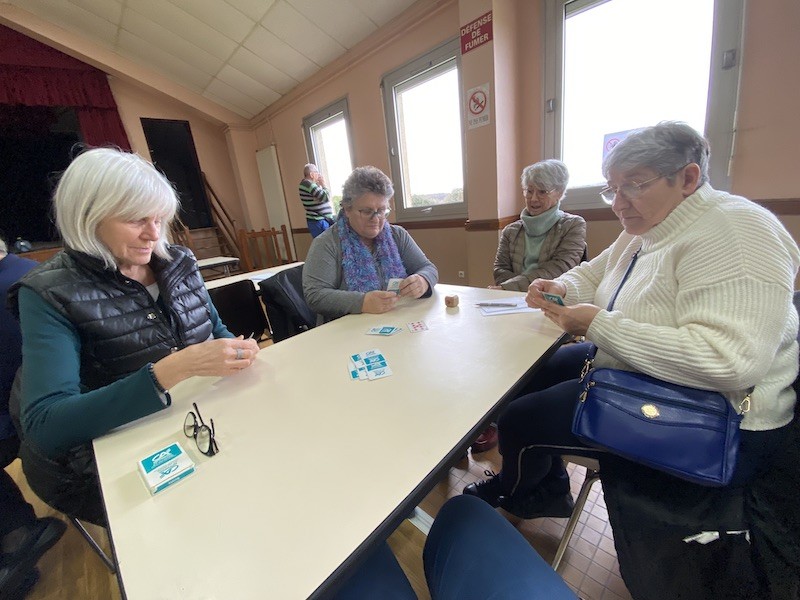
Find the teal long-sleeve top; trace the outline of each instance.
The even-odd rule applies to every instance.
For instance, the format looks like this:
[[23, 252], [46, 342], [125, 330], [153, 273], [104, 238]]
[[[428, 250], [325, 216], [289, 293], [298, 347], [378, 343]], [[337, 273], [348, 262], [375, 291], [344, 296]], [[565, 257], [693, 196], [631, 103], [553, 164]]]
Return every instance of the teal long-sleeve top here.
[[[58, 458], [74, 447], [85, 444], [117, 427], [166, 408], [170, 401], [157, 389], [146, 364], [133, 373], [102, 388], [88, 390], [80, 381], [81, 341], [76, 327], [53, 307], [32, 290], [22, 287], [19, 292], [19, 306], [23, 343], [22, 395], [20, 403], [20, 418], [25, 438], [49, 458]], [[213, 338], [234, 337], [223, 324], [212, 301], [208, 298]]]

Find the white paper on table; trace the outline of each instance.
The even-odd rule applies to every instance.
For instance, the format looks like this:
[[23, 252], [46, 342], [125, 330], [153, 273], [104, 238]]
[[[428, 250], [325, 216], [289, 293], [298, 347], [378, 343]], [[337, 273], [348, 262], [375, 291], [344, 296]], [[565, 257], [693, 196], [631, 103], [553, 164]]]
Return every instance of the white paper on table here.
[[514, 303], [514, 306], [483, 306], [479, 307], [480, 311], [483, 316], [491, 316], [505, 314], [510, 314], [530, 312], [534, 312], [538, 310], [527, 306], [524, 295], [520, 297], [515, 297], [483, 301], [481, 302], [488, 304], [494, 302], [502, 304]]

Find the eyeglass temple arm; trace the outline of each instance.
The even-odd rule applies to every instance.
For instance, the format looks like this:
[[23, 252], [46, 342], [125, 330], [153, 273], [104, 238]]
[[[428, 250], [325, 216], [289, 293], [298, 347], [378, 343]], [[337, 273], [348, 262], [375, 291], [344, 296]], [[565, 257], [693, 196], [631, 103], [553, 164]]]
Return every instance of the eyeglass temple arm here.
[[205, 425], [197, 404], [193, 402], [193, 406], [196, 413], [198, 419], [201, 425]]

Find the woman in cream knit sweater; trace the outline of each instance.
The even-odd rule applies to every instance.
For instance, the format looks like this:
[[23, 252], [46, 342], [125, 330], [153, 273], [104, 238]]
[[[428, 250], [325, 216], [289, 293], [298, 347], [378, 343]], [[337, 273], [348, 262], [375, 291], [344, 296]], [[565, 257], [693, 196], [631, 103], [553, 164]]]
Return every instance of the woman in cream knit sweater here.
[[[670, 382], [722, 392], [736, 407], [753, 386], [751, 408], [744, 416], [737, 469], [731, 487], [746, 484], [762, 470], [781, 443], [793, 417], [795, 398], [792, 384], [798, 373], [798, 317], [791, 300], [800, 258], [797, 245], [774, 215], [746, 199], [713, 189], [708, 182], [708, 143], [686, 123], [666, 122], [633, 132], [607, 156], [602, 167], [609, 184], [601, 193], [622, 223], [625, 232], [600, 255], [553, 280], [534, 280], [526, 300], [569, 333], [585, 337], [599, 348], [594, 366], [638, 371]], [[468, 487], [464, 491], [525, 518], [569, 515], [573, 504], [560, 454], [598, 455], [596, 450], [584, 446], [571, 432], [571, 420], [581, 385], [577, 379], [587, 350], [582, 343], [563, 347], [551, 358], [534, 381], [536, 391], [513, 401], [499, 419], [500, 450], [504, 460], [501, 474]], [[605, 309], [637, 250], [638, 258], [611, 311]], [[563, 295], [566, 307], [545, 301], [541, 292]]]

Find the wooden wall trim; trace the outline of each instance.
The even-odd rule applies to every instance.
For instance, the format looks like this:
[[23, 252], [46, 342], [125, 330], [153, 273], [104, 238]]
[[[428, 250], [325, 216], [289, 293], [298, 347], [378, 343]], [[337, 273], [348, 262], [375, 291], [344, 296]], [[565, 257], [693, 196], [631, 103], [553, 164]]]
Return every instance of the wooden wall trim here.
[[[466, 232], [489, 231], [499, 231], [509, 224], [519, 219], [519, 214], [495, 219], [473, 220], [454, 219], [404, 222], [399, 224], [407, 230], [418, 229], [435, 229], [464, 228]], [[784, 199], [759, 199], [753, 201], [777, 215], [800, 215], [800, 198], [788, 198]], [[587, 221], [618, 221], [610, 207], [608, 208], [588, 209], [569, 211], [582, 217]], [[292, 233], [309, 233], [308, 228], [292, 228]]]
[[755, 200], [755, 202], [763, 206], [777, 215], [796, 215], [800, 214], [800, 198], [789, 198], [777, 200], [775, 199], [765, 200]]
[[419, 221], [412, 221], [397, 223], [399, 225], [408, 230], [415, 229], [440, 229], [461, 228], [465, 228], [466, 222], [464, 218], [455, 218], [453, 219]]
[[513, 215], [497, 219], [475, 220], [467, 220], [466, 225], [466, 230], [471, 232], [474, 231], [494, 231], [501, 230], [511, 223], [519, 219], [519, 215]]

